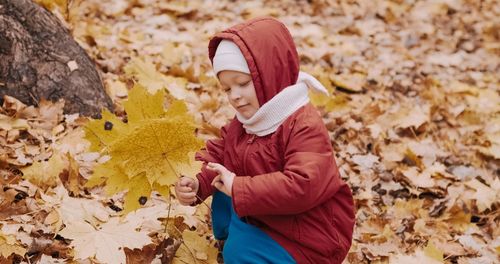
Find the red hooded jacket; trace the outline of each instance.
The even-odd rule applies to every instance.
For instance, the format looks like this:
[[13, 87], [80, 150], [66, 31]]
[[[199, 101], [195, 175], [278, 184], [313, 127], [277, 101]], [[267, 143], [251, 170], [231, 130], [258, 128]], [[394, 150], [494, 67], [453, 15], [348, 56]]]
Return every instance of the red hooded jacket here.
[[[333, 155], [330, 139], [321, 117], [312, 105], [307, 104], [288, 117], [274, 133], [261, 137], [246, 133], [240, 122], [235, 118], [228, 124], [222, 128], [221, 139], [207, 141], [206, 148], [197, 154], [197, 160], [220, 163], [237, 175], [234, 180], [232, 194], [233, 207], [238, 216], [247, 218], [247, 222], [260, 228], [286, 249], [298, 263], [341, 263], [350, 248], [354, 223], [354, 206], [350, 188], [341, 180]], [[296, 83], [299, 70], [299, 58], [291, 35], [282, 23], [272, 18], [258, 18], [235, 26], [215, 35], [209, 43], [209, 58], [213, 59], [217, 47], [222, 39], [229, 39], [236, 43], [244, 55], [249, 67], [260, 106], [264, 104], [283, 89]], [[197, 176], [200, 183], [198, 194], [203, 201], [214, 192], [211, 183], [216, 174], [204, 168]]]

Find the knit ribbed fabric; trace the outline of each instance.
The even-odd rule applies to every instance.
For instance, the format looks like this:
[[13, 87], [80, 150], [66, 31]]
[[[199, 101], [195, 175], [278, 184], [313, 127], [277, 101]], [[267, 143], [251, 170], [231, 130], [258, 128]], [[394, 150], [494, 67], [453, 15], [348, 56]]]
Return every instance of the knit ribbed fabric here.
[[250, 73], [247, 63], [241, 51], [237, 45], [233, 42], [229, 40], [222, 40], [219, 45], [216, 51], [215, 55], [213, 59], [213, 69], [216, 77], [220, 71], [229, 70], [241, 72], [248, 74]]
[[275, 132], [280, 125], [291, 115], [298, 109], [309, 102], [308, 89], [309, 87], [318, 92], [321, 92], [327, 95], [329, 94], [326, 88], [314, 77], [304, 72], [300, 72], [297, 83], [284, 89], [270, 100], [259, 108], [257, 112], [249, 119], [244, 118], [241, 114], [237, 113], [236, 114], [237, 119], [241, 122], [247, 134], [254, 134], [258, 136], [264, 136]]

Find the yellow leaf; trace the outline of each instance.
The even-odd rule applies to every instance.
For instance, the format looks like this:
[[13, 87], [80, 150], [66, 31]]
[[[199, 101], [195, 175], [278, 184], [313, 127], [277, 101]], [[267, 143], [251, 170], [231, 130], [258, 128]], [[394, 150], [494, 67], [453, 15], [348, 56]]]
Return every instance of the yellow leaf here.
[[322, 93], [314, 92], [309, 90], [309, 96], [312, 104], [318, 107], [319, 106], [324, 107], [325, 111], [330, 112], [335, 109], [340, 108], [346, 106], [348, 96], [344, 94], [334, 95], [335, 88], [332, 84], [332, 81], [327, 72], [318, 67], [314, 68], [306, 68], [306, 71], [309, 72], [316, 77], [324, 86], [328, 91], [329, 95], [328, 96]]
[[155, 182], [152, 188], [155, 190], [161, 195], [166, 198], [168, 198], [171, 192], [170, 190], [171, 186], [167, 185], [161, 185]]
[[[87, 187], [94, 187], [103, 183], [108, 179], [108, 176], [110, 179], [121, 178], [116, 176], [120, 172], [119, 168], [116, 168], [116, 172], [114, 167], [113, 164], [108, 161], [106, 163], [98, 165], [95, 167], [93, 173], [84, 186]], [[128, 178], [123, 172], [119, 175], [123, 175], [123, 179], [128, 179]], [[108, 194], [113, 193], [112, 191], [109, 191]], [[110, 185], [106, 186], [107, 187]]]
[[405, 158], [412, 163], [421, 169], [425, 168], [421, 160], [411, 149], [407, 148], [405, 154]]
[[162, 59], [161, 63], [169, 67], [176, 65], [180, 65], [183, 61], [184, 57], [189, 57], [190, 55], [190, 48], [183, 44], [177, 45], [171, 42], [167, 42], [164, 46], [161, 55]]
[[24, 256], [27, 250], [16, 243], [16, 239], [12, 236], [6, 236], [1, 233], [0, 234], [0, 255], [6, 258], [13, 254], [18, 254], [16, 255]]
[[442, 251], [435, 246], [430, 240], [429, 242], [425, 248], [424, 247], [424, 252], [427, 256], [432, 258], [438, 261], [443, 262], [444, 260], [443, 251]]
[[148, 61], [144, 61], [138, 58], [134, 58], [136, 59], [131, 60], [129, 64], [124, 67], [125, 73], [130, 76], [135, 78], [137, 81], [136, 85], [144, 87], [149, 93], [154, 94], [166, 88], [171, 95], [177, 99], [185, 99], [187, 94], [186, 86], [188, 82], [186, 78], [169, 76], [165, 75], [157, 70], [154, 64]]
[[155, 65], [149, 61], [144, 61], [138, 58], [134, 58], [123, 68], [126, 74], [137, 79], [138, 83], [145, 87], [150, 93], [154, 93], [161, 89], [165, 88], [165, 81], [163, 76], [164, 75], [157, 71]]
[[124, 123], [120, 119], [108, 111], [109, 110], [104, 109], [101, 115], [103, 117], [100, 119], [92, 120], [85, 125], [85, 139], [91, 143], [90, 150], [94, 152], [102, 150], [104, 148], [106, 148], [110, 145], [120, 136], [125, 133], [131, 128]]
[[128, 93], [128, 91], [127, 87], [125, 83], [119, 80], [112, 80], [109, 79], [105, 80], [105, 84], [107, 94], [109, 94], [111, 98], [122, 98], [127, 97]]
[[185, 230], [182, 234], [182, 236], [184, 243], [177, 251], [174, 259], [172, 264], [185, 263], [217, 263], [217, 250], [214, 245], [214, 242], [210, 243], [204, 236], [200, 236], [196, 231]]
[[79, 192], [79, 177], [80, 179], [79, 172], [79, 167], [78, 163], [74, 160], [75, 159], [68, 154], [67, 153], [67, 157], [69, 161], [68, 182], [67, 186], [68, 190], [74, 194], [78, 194]]
[[127, 117], [129, 124], [133, 124], [141, 121], [146, 119], [150, 119], [161, 118], [165, 113], [163, 105], [165, 94], [163, 90], [158, 91], [153, 95], [149, 94], [141, 85], [136, 84], [129, 92], [129, 100], [124, 103], [125, 108], [127, 113]]
[[188, 81], [186, 78], [179, 77], [165, 76], [165, 80], [167, 89], [171, 95], [177, 99], [185, 99], [187, 94], [186, 85], [187, 87]]
[[110, 150], [110, 155], [116, 160], [122, 163], [125, 172], [130, 178], [141, 173], [145, 173], [151, 184], [157, 180], [161, 185], [173, 184], [185, 168], [184, 164], [189, 163], [188, 153], [197, 150], [202, 146], [202, 142], [194, 136], [194, 125], [182, 118], [175, 119], [162, 119], [146, 120], [130, 134], [124, 136], [113, 145]]
[[337, 86], [350, 91], [357, 92], [361, 92], [366, 82], [366, 76], [358, 73], [354, 73], [356, 74], [331, 75], [330, 77], [334, 84]]
[[[151, 186], [144, 174], [136, 176], [128, 181], [129, 185], [128, 191], [125, 197], [123, 214], [126, 214], [137, 209], [141, 208], [150, 196], [151, 190], [152, 192]], [[140, 199], [144, 199], [144, 201], [141, 205]]]
[[[124, 212], [129, 212], [140, 207], [138, 200], [143, 196], [148, 199], [152, 190], [158, 191], [163, 195], [168, 195], [168, 190], [171, 185], [176, 182], [180, 175], [194, 176], [201, 168], [201, 162], [194, 162], [194, 153], [203, 146], [203, 141], [197, 138], [194, 133], [196, 128], [193, 117], [188, 114], [187, 107], [183, 101], [174, 100], [166, 112], [163, 107], [164, 92], [160, 91], [153, 95], [136, 85], [129, 94], [129, 101], [125, 103], [125, 109], [128, 114], [128, 122], [115, 127], [110, 131], [105, 129], [103, 120], [93, 120], [86, 125], [92, 132], [93, 137], [90, 141], [99, 151], [99, 147], [106, 147], [107, 153], [112, 158], [106, 162], [95, 167], [93, 175], [86, 184], [87, 188], [105, 183], [106, 194], [110, 195], [125, 190], [129, 191], [125, 199]], [[102, 115], [111, 120], [111, 115]]]
[[48, 161], [35, 162], [30, 166], [26, 168], [21, 169], [23, 173], [25, 179], [27, 179], [34, 184], [42, 188], [49, 187], [54, 187], [60, 182], [59, 175], [66, 167], [66, 163], [59, 154], [55, 153]]

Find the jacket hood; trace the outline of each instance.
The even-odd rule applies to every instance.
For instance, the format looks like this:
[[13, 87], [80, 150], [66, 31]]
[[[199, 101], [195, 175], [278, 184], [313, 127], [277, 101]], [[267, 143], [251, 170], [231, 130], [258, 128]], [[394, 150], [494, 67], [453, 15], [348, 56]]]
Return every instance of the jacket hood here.
[[222, 39], [232, 40], [241, 50], [249, 67], [259, 103], [261, 106], [267, 102], [285, 88], [296, 83], [298, 78], [299, 68], [299, 60], [297, 50], [290, 33], [284, 24], [274, 18], [268, 17], [260, 17], [244, 22], [231, 27], [217, 34], [210, 40], [208, 48], [210, 61], [213, 63], [213, 59], [217, 48]]

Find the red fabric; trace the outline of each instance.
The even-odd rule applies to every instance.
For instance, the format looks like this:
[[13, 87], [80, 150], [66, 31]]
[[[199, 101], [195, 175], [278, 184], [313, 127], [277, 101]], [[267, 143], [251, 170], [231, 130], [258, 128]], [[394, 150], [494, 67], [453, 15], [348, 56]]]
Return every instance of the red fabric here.
[[[321, 118], [313, 106], [308, 103], [293, 114], [272, 134], [262, 137], [247, 134], [238, 120], [234, 119], [222, 129], [221, 139], [207, 141], [207, 148], [197, 154], [197, 160], [217, 162], [222, 164], [237, 175], [233, 184], [233, 205], [238, 216], [246, 218], [248, 222], [259, 227], [287, 250], [298, 263], [341, 263], [350, 248], [354, 223], [354, 206], [350, 189], [340, 178], [333, 154], [329, 136]], [[239, 46], [246, 58], [254, 81], [259, 101], [262, 105], [284, 88], [296, 82], [298, 70], [298, 57], [289, 32], [279, 21], [271, 18], [259, 18], [236, 26], [216, 35], [210, 42], [209, 53], [211, 60], [221, 38], [231, 39]], [[215, 191], [210, 184], [216, 174], [203, 169], [197, 176], [200, 182], [199, 196], [204, 200]]]

